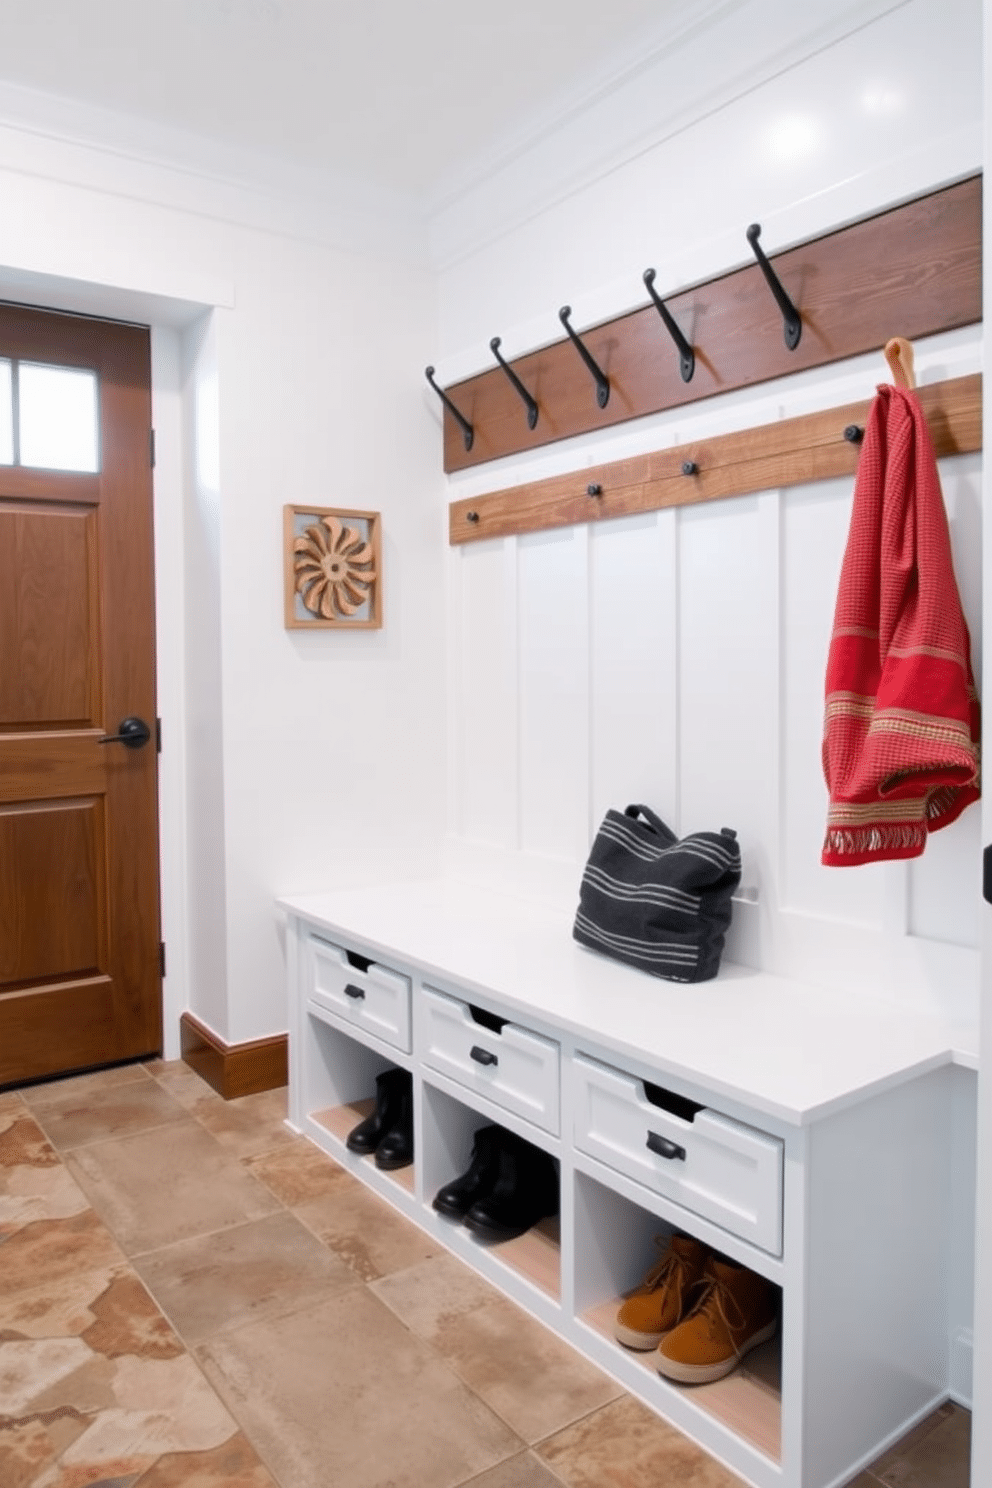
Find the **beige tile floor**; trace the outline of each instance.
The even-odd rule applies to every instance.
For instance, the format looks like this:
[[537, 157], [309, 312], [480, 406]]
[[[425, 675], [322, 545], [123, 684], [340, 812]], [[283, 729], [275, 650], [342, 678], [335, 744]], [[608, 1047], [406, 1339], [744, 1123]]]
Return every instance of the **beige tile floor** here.
[[[739, 1481], [412, 1226], [284, 1124], [284, 1090], [225, 1103], [183, 1064], [154, 1062], [0, 1094], [0, 1480], [4, 1488], [407, 1488], [633, 1488], [739, 1488]], [[967, 1488], [969, 1415], [946, 1405], [857, 1479], [852, 1488]]]

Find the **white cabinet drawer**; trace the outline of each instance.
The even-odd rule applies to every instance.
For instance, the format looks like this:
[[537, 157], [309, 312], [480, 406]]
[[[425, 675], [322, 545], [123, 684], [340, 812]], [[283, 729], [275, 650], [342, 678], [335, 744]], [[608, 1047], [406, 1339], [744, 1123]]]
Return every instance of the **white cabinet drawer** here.
[[423, 989], [425, 1034], [424, 1063], [555, 1135], [559, 1133], [559, 1044], [508, 1021], [497, 1032], [475, 1021], [468, 1004], [430, 988]]
[[582, 1055], [575, 1055], [574, 1066], [576, 1092], [574, 1146], [660, 1194], [775, 1255], [781, 1254], [783, 1142], [703, 1107], [686, 1120], [648, 1101], [644, 1082]]
[[365, 1030], [382, 1041], [406, 1052], [411, 1051], [411, 978], [373, 962], [363, 971], [350, 963], [343, 949], [312, 934], [308, 941], [308, 996], [310, 1001], [351, 1027]]

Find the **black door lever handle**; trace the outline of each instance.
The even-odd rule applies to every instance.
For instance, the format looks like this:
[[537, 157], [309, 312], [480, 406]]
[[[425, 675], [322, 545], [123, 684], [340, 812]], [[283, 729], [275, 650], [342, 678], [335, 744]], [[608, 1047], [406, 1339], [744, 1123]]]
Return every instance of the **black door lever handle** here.
[[102, 736], [97, 742], [101, 744], [119, 743], [130, 749], [137, 749], [145, 746], [151, 738], [151, 732], [148, 724], [141, 717], [129, 716], [120, 723], [117, 733]]

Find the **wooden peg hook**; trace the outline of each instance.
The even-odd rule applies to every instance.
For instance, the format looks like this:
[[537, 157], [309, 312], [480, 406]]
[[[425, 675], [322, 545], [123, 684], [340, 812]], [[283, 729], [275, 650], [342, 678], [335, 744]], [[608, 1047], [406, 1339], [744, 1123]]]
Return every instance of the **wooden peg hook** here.
[[887, 342], [884, 348], [884, 354], [892, 375], [893, 382], [898, 386], [907, 389], [914, 389], [916, 385], [914, 366], [914, 355], [911, 343], [903, 337], [894, 337]]

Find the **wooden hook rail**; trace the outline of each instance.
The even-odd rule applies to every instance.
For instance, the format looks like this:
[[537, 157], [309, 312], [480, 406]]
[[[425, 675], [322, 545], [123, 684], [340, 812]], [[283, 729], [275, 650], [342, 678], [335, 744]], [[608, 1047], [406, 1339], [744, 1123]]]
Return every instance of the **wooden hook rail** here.
[[[757, 262], [663, 299], [653, 291], [654, 275], [646, 282], [653, 303], [576, 335], [564, 319], [568, 337], [448, 387], [444, 395], [444, 469], [450, 472], [732, 390], [872, 351], [884, 343], [894, 327], [913, 340], [981, 320], [981, 176], [977, 176], [773, 256], [769, 263], [786, 304], [801, 318], [800, 335], [783, 331], [783, 313]], [[670, 319], [684, 344], [672, 348]], [[539, 412], [522, 403], [521, 387]], [[658, 306], [663, 303], [666, 318], [663, 326]]]
[[[860, 454], [856, 436], [864, 427], [871, 404], [868, 400], [599, 466], [453, 503], [449, 509], [449, 542], [455, 544], [538, 531], [667, 508], [723, 499], [853, 474]], [[927, 418], [938, 457], [977, 451], [982, 448], [982, 377], [975, 374], [922, 387], [916, 393]]]

